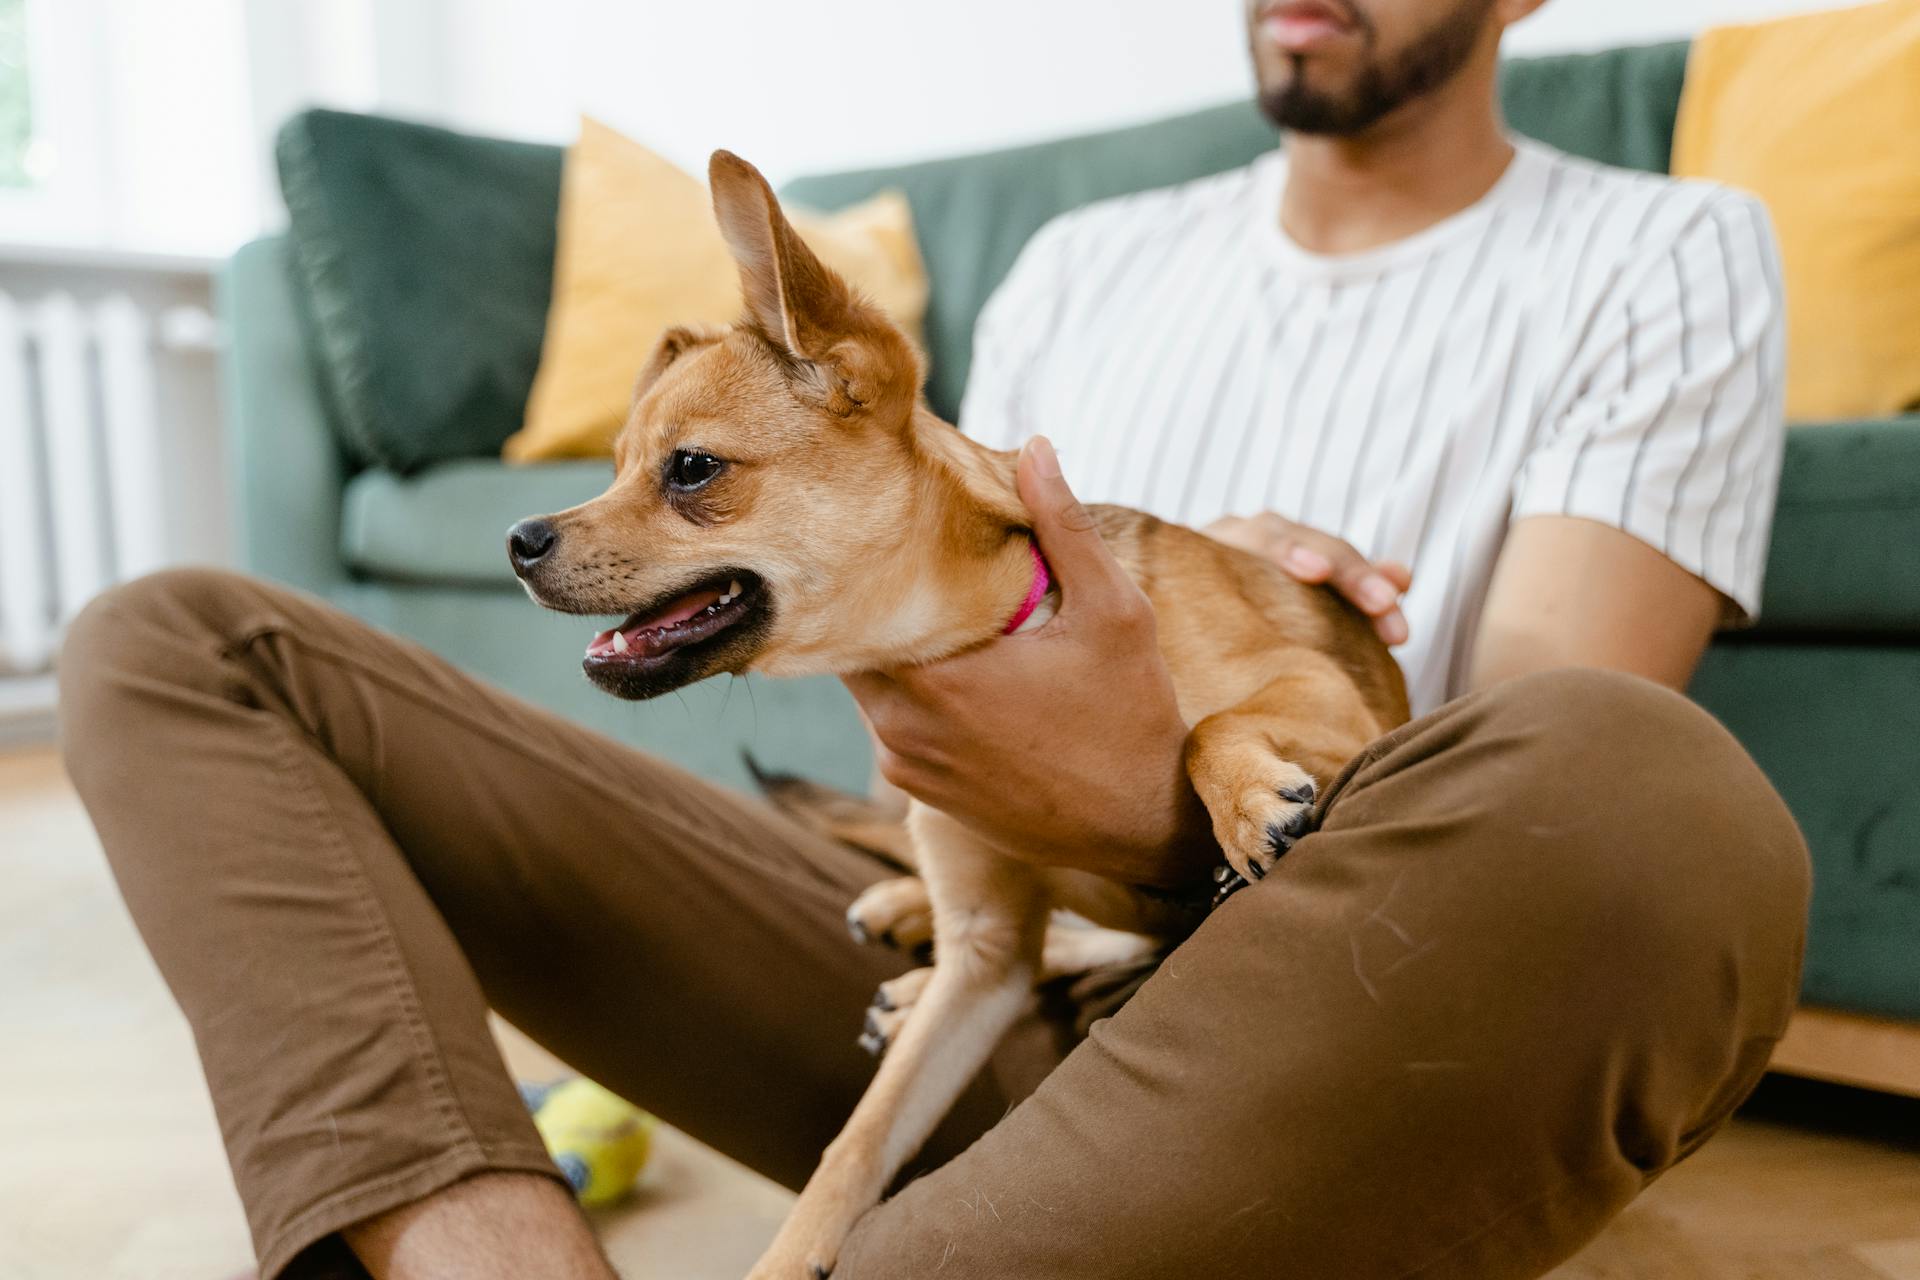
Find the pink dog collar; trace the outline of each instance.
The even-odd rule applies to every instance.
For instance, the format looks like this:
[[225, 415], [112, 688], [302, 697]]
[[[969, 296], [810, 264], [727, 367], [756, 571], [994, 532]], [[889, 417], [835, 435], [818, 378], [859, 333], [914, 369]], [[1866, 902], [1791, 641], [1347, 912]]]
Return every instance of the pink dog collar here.
[[1036, 542], [1030, 541], [1029, 547], [1034, 567], [1034, 574], [1028, 593], [1018, 609], [1003, 629], [1003, 635], [1010, 635], [1016, 632], [1034, 613], [1051, 589], [1051, 577], [1046, 561]]

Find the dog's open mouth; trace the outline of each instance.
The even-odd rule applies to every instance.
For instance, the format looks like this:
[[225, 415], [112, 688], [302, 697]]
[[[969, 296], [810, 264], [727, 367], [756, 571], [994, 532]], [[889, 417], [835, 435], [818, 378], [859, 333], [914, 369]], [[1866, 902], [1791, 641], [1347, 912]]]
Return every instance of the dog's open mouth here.
[[675, 653], [713, 639], [750, 616], [761, 600], [761, 581], [751, 573], [735, 570], [720, 573], [688, 590], [680, 591], [630, 615], [615, 627], [597, 633], [585, 651], [585, 663], [590, 674], [602, 670], [644, 671], [667, 661]]

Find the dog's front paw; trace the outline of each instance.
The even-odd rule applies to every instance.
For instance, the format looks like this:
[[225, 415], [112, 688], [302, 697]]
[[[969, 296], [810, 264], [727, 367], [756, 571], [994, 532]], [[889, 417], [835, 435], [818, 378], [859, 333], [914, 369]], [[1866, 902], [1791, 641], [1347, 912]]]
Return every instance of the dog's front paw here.
[[1296, 765], [1276, 760], [1271, 770], [1264, 772], [1258, 782], [1243, 789], [1235, 798], [1231, 813], [1224, 822], [1216, 817], [1216, 831], [1230, 867], [1250, 882], [1261, 880], [1296, 841], [1312, 829], [1316, 788], [1312, 778]]
[[860, 944], [878, 942], [910, 954], [931, 942], [933, 931], [932, 908], [924, 882], [916, 875], [880, 881], [870, 886], [859, 895], [847, 910], [846, 919], [849, 934]]

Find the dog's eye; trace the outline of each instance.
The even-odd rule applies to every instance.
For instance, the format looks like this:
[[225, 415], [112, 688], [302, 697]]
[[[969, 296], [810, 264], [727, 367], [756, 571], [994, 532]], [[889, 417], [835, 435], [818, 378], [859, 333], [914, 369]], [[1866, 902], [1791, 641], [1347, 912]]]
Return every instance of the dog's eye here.
[[667, 483], [671, 488], [682, 491], [692, 491], [700, 488], [713, 479], [722, 468], [723, 464], [720, 459], [704, 450], [675, 450], [669, 461], [666, 470]]

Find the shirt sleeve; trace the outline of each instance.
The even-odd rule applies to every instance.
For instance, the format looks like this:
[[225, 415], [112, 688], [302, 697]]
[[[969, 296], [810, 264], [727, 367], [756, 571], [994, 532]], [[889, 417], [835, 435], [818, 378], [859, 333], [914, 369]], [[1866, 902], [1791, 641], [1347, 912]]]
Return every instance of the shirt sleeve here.
[[1071, 224], [1067, 216], [1048, 222], [1027, 241], [1006, 278], [991, 294], [975, 325], [971, 361], [957, 424], [968, 436], [993, 449], [1012, 450], [1041, 429], [1032, 419], [1032, 377], [1052, 340], [1065, 302], [1064, 283], [1069, 277], [1066, 264]]
[[1677, 230], [1651, 246], [1617, 291], [1602, 298], [1564, 373], [1564, 402], [1548, 407], [1546, 429], [1514, 481], [1512, 520], [1538, 515], [1572, 516], [1606, 523], [1642, 540], [1722, 593], [1736, 608], [1735, 620], [1750, 620], [1757, 613], [1784, 442], [1784, 314], [1778, 253], [1769, 219], [1759, 200], [1715, 188]]

